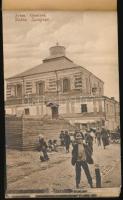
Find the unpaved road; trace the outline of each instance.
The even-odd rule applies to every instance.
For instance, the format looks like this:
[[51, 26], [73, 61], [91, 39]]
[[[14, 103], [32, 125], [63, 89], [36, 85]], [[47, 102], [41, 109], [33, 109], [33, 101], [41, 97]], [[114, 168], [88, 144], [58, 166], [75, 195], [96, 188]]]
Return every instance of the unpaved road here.
[[[68, 189], [75, 189], [75, 170], [71, 163], [71, 153], [65, 153], [63, 148], [58, 150], [60, 151], [49, 154], [50, 160], [46, 162], [41, 163], [39, 159], [39, 152], [29, 151], [25, 152], [21, 152], [14, 150], [7, 150], [7, 190], [34, 190], [47, 189], [50, 191]], [[97, 147], [97, 144], [94, 144], [94, 154], [93, 156], [95, 163], [99, 164], [101, 172], [102, 180], [102, 187], [106, 188], [113, 187], [120, 187], [120, 144], [112, 144], [108, 146], [105, 150], [101, 147]], [[89, 187], [84, 173], [82, 170], [82, 178], [80, 187], [85, 188], [85, 189]], [[90, 170], [93, 178], [94, 186], [95, 186], [95, 165], [89, 165]]]

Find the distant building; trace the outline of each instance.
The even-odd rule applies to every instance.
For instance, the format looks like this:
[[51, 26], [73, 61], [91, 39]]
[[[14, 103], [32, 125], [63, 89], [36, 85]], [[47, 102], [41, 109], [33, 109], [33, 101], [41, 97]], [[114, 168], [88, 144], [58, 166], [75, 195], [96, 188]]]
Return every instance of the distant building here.
[[60, 116], [68, 120], [72, 124], [76, 124], [76, 126], [81, 128], [88, 127], [95, 127], [105, 125], [108, 129], [113, 130], [119, 125], [119, 103], [113, 98], [109, 98], [104, 95], [104, 82], [97, 77], [92, 73], [83, 67], [76, 64], [73, 61], [66, 57], [65, 51], [65, 47], [57, 44], [49, 49], [50, 53], [49, 57], [45, 58], [43, 61], [43, 63], [15, 76], [6, 79], [7, 84], [6, 95], [7, 96], [6, 103], [6, 114], [19, 115], [23, 114], [26, 115], [38, 115], [43, 117], [46, 116], [54, 118]]

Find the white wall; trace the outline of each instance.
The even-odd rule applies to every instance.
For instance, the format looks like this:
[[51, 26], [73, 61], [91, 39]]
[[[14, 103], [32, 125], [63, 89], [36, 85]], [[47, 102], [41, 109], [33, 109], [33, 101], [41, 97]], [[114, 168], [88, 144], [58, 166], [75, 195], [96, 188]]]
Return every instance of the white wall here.
[[65, 103], [61, 103], [59, 107], [59, 114], [66, 114], [66, 104]]

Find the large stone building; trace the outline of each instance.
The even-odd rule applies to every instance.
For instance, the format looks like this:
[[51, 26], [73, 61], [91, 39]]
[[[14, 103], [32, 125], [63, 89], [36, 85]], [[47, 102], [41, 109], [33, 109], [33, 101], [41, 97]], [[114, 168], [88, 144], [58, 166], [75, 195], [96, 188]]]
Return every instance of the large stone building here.
[[57, 44], [49, 49], [50, 53], [49, 57], [45, 58], [41, 64], [23, 72], [7, 79], [6, 80], [7, 85], [6, 92], [6, 114], [17, 115], [27, 115], [45, 117], [50, 117], [55, 118], [59, 116], [63, 117], [65, 119], [69, 120], [70, 123], [75, 125], [81, 128], [89, 126], [94, 127], [105, 125], [108, 129], [113, 130], [119, 125], [119, 104], [113, 97], [111, 98], [104, 96], [104, 82], [97, 77], [92, 73], [83, 67], [74, 63], [73, 61], [66, 57], [65, 47]]

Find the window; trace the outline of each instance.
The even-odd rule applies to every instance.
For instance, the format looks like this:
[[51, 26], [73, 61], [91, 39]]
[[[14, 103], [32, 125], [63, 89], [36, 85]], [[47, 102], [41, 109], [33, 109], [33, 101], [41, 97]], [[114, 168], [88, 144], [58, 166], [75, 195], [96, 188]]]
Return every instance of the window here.
[[40, 81], [42, 82], [37, 83], [37, 94], [39, 95], [43, 95], [44, 93], [44, 82]]
[[95, 87], [92, 88], [92, 93], [95, 94], [97, 90], [97, 88]]
[[63, 81], [63, 92], [68, 92], [70, 89], [70, 83], [69, 79], [65, 78]]
[[15, 96], [20, 97], [22, 96], [22, 85], [18, 84], [17, 84], [16, 88], [17, 88], [16, 92], [17, 90], [17, 95]]
[[87, 104], [81, 104], [81, 113], [86, 112], [87, 112]]
[[15, 97], [16, 95], [16, 86], [9, 86], [11, 87], [7, 88], [7, 96], [10, 96]]
[[30, 113], [29, 112], [29, 108], [26, 108], [25, 111], [25, 115], [29, 115]]

